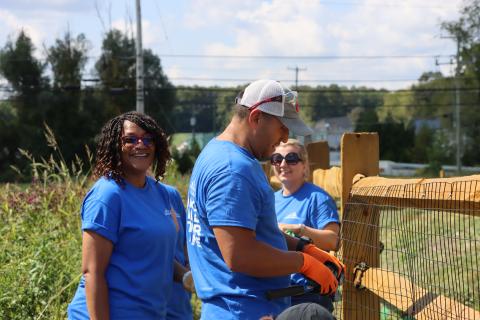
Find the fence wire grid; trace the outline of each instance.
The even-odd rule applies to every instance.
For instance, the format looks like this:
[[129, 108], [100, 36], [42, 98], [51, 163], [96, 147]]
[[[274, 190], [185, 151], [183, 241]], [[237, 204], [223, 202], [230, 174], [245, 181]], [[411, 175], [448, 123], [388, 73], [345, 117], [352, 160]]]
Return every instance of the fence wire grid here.
[[353, 187], [343, 213], [341, 238], [342, 242], [341, 257], [347, 266], [346, 281], [341, 289], [342, 299], [336, 303], [335, 312], [337, 319], [480, 319], [480, 204], [470, 196], [480, 194], [480, 181], [464, 181], [452, 183], [445, 182], [393, 185], [376, 185], [365, 187]]

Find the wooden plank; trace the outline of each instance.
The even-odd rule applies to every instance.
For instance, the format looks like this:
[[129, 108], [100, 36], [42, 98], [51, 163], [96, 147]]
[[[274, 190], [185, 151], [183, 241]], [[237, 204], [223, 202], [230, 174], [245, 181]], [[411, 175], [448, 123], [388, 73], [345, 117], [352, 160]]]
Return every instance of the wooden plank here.
[[353, 183], [353, 179], [358, 173], [366, 177], [374, 176], [378, 176], [379, 172], [379, 139], [377, 133], [346, 133], [342, 136], [341, 147], [341, 157], [342, 179], [342, 209], [344, 207], [349, 195]]
[[362, 175], [357, 175], [354, 179], [354, 184], [351, 190], [352, 201], [377, 205], [384, 205], [431, 209], [456, 210], [463, 214], [480, 216], [480, 175], [475, 175], [451, 178], [421, 179], [390, 179], [379, 177], [362, 177]]
[[417, 319], [428, 320], [452, 319], [467, 320], [480, 319], [480, 312], [442, 295], [438, 295], [416, 285], [406, 278], [396, 273], [378, 268], [370, 268], [364, 274], [362, 283], [367, 289], [398, 309], [405, 315], [413, 316]]
[[358, 173], [368, 176], [379, 174], [379, 154], [378, 135], [374, 133], [347, 133], [342, 136], [341, 149], [341, 180], [342, 192], [341, 196], [342, 208], [342, 242], [341, 257], [347, 268], [346, 279], [343, 289], [343, 319], [350, 320], [364, 319], [375, 320], [380, 320], [380, 300], [378, 296], [367, 290], [357, 290], [353, 284], [353, 271], [356, 263], [363, 261], [373, 267], [379, 266], [379, 232], [378, 228], [380, 213], [376, 207], [355, 206], [345, 207], [352, 184], [353, 177]]
[[313, 181], [313, 172], [317, 169], [328, 169], [330, 166], [330, 159], [328, 141], [316, 141], [306, 145], [307, 154], [308, 152], [309, 170], [310, 174], [309, 175], [308, 181]]
[[416, 319], [421, 320], [445, 320], [449, 319], [464, 320], [476, 320], [480, 319], [480, 312], [475, 310], [447, 297], [443, 296], [438, 296], [417, 315], [416, 314]]
[[313, 172], [313, 176], [312, 180], [315, 185], [319, 186], [332, 196], [332, 197], [341, 199], [342, 193], [342, 178], [341, 174], [342, 174], [341, 168], [337, 167], [333, 167], [329, 169], [317, 169]]

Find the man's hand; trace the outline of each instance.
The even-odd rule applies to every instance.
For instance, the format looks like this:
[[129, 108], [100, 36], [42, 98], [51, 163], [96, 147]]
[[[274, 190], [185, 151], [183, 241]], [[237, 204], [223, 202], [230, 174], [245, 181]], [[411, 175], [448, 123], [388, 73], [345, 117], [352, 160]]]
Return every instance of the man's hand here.
[[320, 262], [324, 264], [328, 264], [336, 267], [337, 271], [336, 275], [338, 280], [345, 272], [345, 265], [337, 258], [333, 255], [325, 251], [318, 248], [314, 245], [310, 244], [306, 244], [303, 249], [303, 252], [315, 258]]
[[336, 291], [338, 286], [338, 282], [336, 278], [330, 269], [324, 264], [315, 258], [307, 254], [302, 253], [304, 261], [300, 271], [304, 276], [312, 280], [320, 285], [320, 294], [325, 295], [331, 295]]

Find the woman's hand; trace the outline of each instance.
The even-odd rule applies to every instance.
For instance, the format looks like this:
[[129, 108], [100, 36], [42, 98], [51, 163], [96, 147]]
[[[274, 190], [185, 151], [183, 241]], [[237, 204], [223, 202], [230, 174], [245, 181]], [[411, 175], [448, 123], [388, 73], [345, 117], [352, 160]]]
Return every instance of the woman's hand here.
[[182, 282], [184, 289], [190, 292], [191, 293], [195, 293], [195, 285], [193, 279], [192, 272], [189, 270], [183, 275]]
[[278, 225], [281, 230], [286, 233], [288, 232], [292, 232], [293, 233], [297, 236], [301, 236], [303, 235], [303, 231], [305, 227], [303, 224], [287, 224], [279, 223]]

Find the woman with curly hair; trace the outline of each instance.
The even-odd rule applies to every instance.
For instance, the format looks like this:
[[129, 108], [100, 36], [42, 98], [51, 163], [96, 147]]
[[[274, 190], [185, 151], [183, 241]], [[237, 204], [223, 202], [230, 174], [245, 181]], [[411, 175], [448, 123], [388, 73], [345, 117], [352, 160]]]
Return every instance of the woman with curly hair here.
[[[176, 222], [171, 214], [168, 192], [158, 180], [165, 172], [166, 164], [170, 157], [165, 133], [151, 117], [137, 112], [128, 112], [109, 120], [102, 129], [97, 148], [94, 176], [98, 179], [83, 201], [81, 210], [82, 228], [82, 277], [75, 295], [68, 308], [68, 319], [164, 319], [166, 315], [166, 306], [173, 279], [175, 241], [176, 237]], [[147, 176], [147, 172], [153, 164], [155, 178]]]

